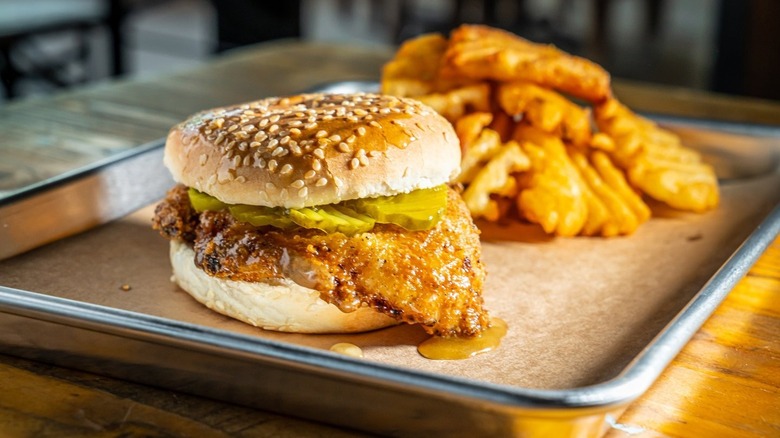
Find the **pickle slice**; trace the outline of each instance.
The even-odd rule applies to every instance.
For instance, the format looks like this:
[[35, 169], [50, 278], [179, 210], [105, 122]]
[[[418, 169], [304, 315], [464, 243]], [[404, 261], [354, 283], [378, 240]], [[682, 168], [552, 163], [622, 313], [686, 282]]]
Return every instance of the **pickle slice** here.
[[392, 223], [412, 231], [431, 229], [440, 219], [446, 207], [447, 195], [447, 189], [444, 184], [433, 188], [418, 190], [409, 193], [386, 197], [368, 198], [353, 201], [356, 210], [364, 213], [373, 218], [380, 223]]
[[232, 205], [228, 207], [230, 212], [236, 220], [248, 223], [254, 226], [272, 226], [284, 229], [291, 228], [294, 224], [290, 217], [286, 215], [283, 209], [279, 208], [264, 207], [260, 206], [240, 205]]
[[348, 207], [340, 205], [328, 205], [322, 207], [322, 210], [333, 217], [343, 220], [346, 223], [343, 223], [337, 227], [338, 231], [348, 235], [352, 235], [369, 231], [374, 227], [375, 223], [374, 219], [364, 214], [362, 214]]
[[188, 188], [188, 194], [192, 207], [199, 213], [207, 210], [218, 211], [228, 207], [228, 204], [224, 203], [216, 198], [193, 188]]
[[341, 232], [347, 235], [352, 235], [371, 230], [374, 225], [374, 220], [367, 216], [358, 213], [345, 207], [339, 207], [331, 205], [325, 205], [327, 206], [296, 209], [289, 210], [289, 217], [296, 224], [302, 227], [318, 229], [327, 233]]

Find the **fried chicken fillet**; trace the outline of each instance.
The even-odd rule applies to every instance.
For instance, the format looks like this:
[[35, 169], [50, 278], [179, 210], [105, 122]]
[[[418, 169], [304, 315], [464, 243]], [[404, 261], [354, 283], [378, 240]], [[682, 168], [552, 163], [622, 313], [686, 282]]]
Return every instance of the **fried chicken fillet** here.
[[377, 224], [372, 231], [352, 236], [340, 233], [326, 234], [310, 229], [298, 229], [293, 232], [267, 227], [258, 228], [235, 220], [227, 211], [206, 211], [199, 214], [191, 207], [186, 187], [180, 185], [172, 189], [156, 209], [153, 226], [166, 238], [184, 240], [195, 249], [195, 264], [211, 276], [232, 280], [274, 282], [289, 277], [303, 286], [319, 291], [322, 299], [348, 313], [365, 305], [405, 323], [421, 324], [429, 333], [441, 336], [473, 336], [485, 329], [489, 323], [481, 294], [485, 272], [482, 264], [478, 231], [471, 220], [465, 205], [456, 191], [449, 189], [447, 208], [441, 220], [432, 230], [410, 232], [392, 224]]

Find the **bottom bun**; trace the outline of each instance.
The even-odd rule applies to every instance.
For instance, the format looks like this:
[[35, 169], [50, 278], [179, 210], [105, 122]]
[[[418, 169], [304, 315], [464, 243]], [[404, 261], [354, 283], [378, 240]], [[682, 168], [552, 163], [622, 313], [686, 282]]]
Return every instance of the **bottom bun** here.
[[279, 285], [257, 282], [236, 281], [209, 276], [194, 264], [195, 253], [192, 248], [184, 242], [171, 240], [170, 254], [175, 282], [198, 301], [212, 310], [258, 327], [269, 330], [300, 333], [343, 333], [369, 331], [397, 324], [397, 321], [370, 308], [362, 308], [350, 313], [346, 313], [321, 299], [319, 292], [299, 285], [286, 277]]

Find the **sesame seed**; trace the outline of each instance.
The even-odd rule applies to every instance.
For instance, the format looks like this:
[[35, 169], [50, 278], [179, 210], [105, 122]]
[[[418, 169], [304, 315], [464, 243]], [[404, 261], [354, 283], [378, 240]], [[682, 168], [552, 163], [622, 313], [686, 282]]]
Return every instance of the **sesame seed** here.
[[333, 179], [334, 185], [339, 188], [343, 186], [343, 181], [339, 178], [334, 176]]
[[337, 148], [341, 152], [347, 153], [350, 152], [350, 148], [348, 144], [344, 142], [340, 142]]
[[359, 126], [357, 130], [358, 134], [358, 135], [362, 136], [366, 134], [366, 128], [362, 126], [360, 128]]
[[381, 128], [381, 126], [377, 121], [373, 120], [369, 123], [372, 127]]
[[280, 115], [279, 114], [275, 114], [271, 116], [269, 120], [270, 120], [271, 123], [276, 123], [279, 121], [280, 117]]
[[321, 162], [318, 160], [314, 160], [312, 163], [312, 169], [315, 171], [320, 171], [322, 167]]
[[350, 135], [346, 140], [347, 143], [349, 144], [353, 143], [356, 139], [356, 136], [354, 135]]
[[313, 170], [309, 170], [304, 174], [304, 178], [307, 179], [314, 177], [316, 174], [317, 173]]
[[239, 151], [244, 152], [246, 151], [248, 147], [248, 143], [246, 142], [241, 142], [238, 147], [239, 149]]
[[284, 152], [284, 148], [281, 146], [279, 146], [275, 149], [274, 149], [271, 155], [272, 157], [276, 157], [280, 155]]
[[368, 152], [368, 156], [373, 158], [381, 155], [381, 152], [375, 150], [373, 151]]
[[292, 172], [293, 169], [291, 165], [289, 164], [284, 164], [280, 170], [280, 174], [282, 175], [285, 175]]
[[263, 131], [259, 131], [255, 136], [255, 140], [261, 142], [267, 139], [268, 138], [267, 134]]
[[329, 137], [330, 140], [334, 142], [340, 142], [341, 140], [341, 136], [337, 134], [334, 134]]
[[305, 184], [303, 180], [299, 179], [290, 184], [291, 187], [296, 188], [302, 188]]
[[285, 145], [289, 143], [290, 139], [291, 139], [289, 135], [284, 137], [278, 142], [282, 145]]
[[298, 196], [302, 198], [305, 198], [308, 194], [308, 190], [305, 186], [298, 191]]
[[234, 167], [238, 167], [241, 163], [242, 158], [240, 158], [242, 157], [237, 155], [233, 157], [232, 163]]
[[276, 132], [279, 128], [279, 126], [275, 124], [268, 128], [268, 132], [272, 133]]
[[365, 110], [360, 108], [354, 110], [354, 113], [359, 116], [364, 116], [368, 114], [369, 113]]
[[321, 178], [316, 181], [315, 186], [320, 187], [325, 186], [327, 183], [327, 179], [325, 178]]
[[297, 128], [292, 128], [291, 130], [290, 128], [290, 133], [294, 135], [299, 136], [301, 134], [301, 130]]
[[358, 159], [361, 165], [366, 166], [369, 164], [368, 158], [364, 155], [362, 155], [358, 157]]
[[275, 148], [279, 143], [279, 140], [274, 138], [275, 139], [272, 139], [268, 142], [267, 147], [269, 149]]
[[302, 155], [302, 148], [293, 142], [291, 142], [290, 147], [289, 145], [290, 151], [294, 154], [292, 155], [298, 156]]
[[320, 138], [324, 137], [328, 135], [327, 131], [323, 130], [319, 130], [315, 135], [316, 138]]
[[227, 128], [228, 132], [232, 132], [238, 129], [239, 125], [233, 124], [235, 125], [231, 125], [228, 129]]
[[256, 166], [261, 169], [265, 168], [267, 163], [266, 164], [266, 160], [263, 158], [261, 157], [256, 159]]
[[[302, 112], [296, 112], [294, 115], [299, 118], [301, 118], [305, 117], [306, 114]], [[299, 121], [296, 122], [300, 123]]]
[[319, 148], [317, 148], [312, 152], [315, 157], [322, 159], [325, 157], [324, 151], [321, 149]]
[[317, 127], [317, 123], [315, 122], [309, 122], [303, 127], [306, 129], [313, 129]]
[[358, 158], [353, 158], [349, 163], [348, 165], [349, 169], [354, 169], [360, 166], [360, 162]]
[[364, 119], [370, 121], [374, 119], [373, 115], [369, 114], [364, 117]]
[[262, 145], [261, 144], [261, 143], [257, 141], [252, 141], [254, 142], [249, 143], [250, 148], [256, 148]]
[[272, 158], [269, 162], [268, 160], [268, 169], [272, 172], [274, 172], [276, 169], [278, 165], [277, 161], [273, 159]]
[[330, 141], [326, 138], [322, 137], [317, 139], [317, 144], [320, 146], [324, 146], [330, 143]]
[[294, 127], [299, 127], [303, 125], [303, 122], [299, 120], [293, 120], [288, 123], [289, 126]]
[[358, 117], [354, 116], [355, 115], [351, 115], [347, 117], [347, 120], [353, 123], [357, 123], [359, 121]]

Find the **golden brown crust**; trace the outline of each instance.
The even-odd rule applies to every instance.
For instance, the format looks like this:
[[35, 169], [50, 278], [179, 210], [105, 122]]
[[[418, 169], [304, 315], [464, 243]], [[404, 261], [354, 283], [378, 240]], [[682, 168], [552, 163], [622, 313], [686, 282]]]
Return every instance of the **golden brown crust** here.
[[451, 181], [459, 172], [460, 154], [458, 142], [451, 125], [429, 108], [413, 100], [371, 94], [337, 95], [312, 94], [280, 98], [271, 98], [235, 106], [214, 109], [197, 114], [171, 130], [166, 144], [165, 162], [178, 182], [207, 193], [227, 203], [286, 207], [291, 208], [336, 203], [343, 200], [396, 194], [434, 186]]

